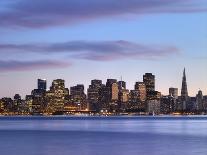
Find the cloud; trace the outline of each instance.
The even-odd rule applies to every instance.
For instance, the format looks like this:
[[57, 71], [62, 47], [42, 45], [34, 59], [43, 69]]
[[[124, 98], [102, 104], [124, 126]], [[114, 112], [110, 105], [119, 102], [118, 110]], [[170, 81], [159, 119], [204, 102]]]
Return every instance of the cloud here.
[[49, 27], [57, 25], [69, 25], [74, 23], [87, 21], [93, 19], [99, 19], [103, 17], [117, 16], [124, 15], [141, 15], [145, 14], [168, 13], [183, 13], [202, 12], [207, 11], [207, 6], [205, 0], [12, 0], [14, 1], [1, 0], [0, 17], [0, 27], [23, 27], [36, 28]]
[[123, 59], [138, 59], [136, 60], [145, 59], [157, 59], [173, 55], [173, 54], [177, 54], [179, 53], [179, 49], [173, 46], [146, 45], [136, 43], [123, 40], [120, 40], [116, 41], [71, 41], [63, 43], [39, 44], [0, 44], [0, 54], [4, 52], [7, 52], [5, 53], [11, 52], [10, 54], [18, 52], [19, 53], [23, 53], [23, 55], [27, 54], [28, 53], [47, 54], [69, 55], [71, 58], [82, 59], [92, 60], [99, 61], [109, 61]]
[[21, 71], [25, 71], [38, 70], [47, 69], [56, 68], [60, 68], [67, 67], [71, 65], [70, 63], [61, 62], [57, 61], [46, 60], [36, 61], [18, 61], [14, 60], [4, 61], [0, 60], [0, 71], [2, 72], [6, 72]]

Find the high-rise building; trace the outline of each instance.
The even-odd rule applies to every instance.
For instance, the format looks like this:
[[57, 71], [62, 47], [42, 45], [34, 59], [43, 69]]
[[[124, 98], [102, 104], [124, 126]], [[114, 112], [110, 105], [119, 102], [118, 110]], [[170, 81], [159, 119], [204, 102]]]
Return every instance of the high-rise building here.
[[143, 75], [143, 82], [145, 83], [146, 87], [146, 89], [147, 93], [151, 91], [155, 91], [155, 75], [154, 75], [151, 73], [145, 73], [145, 75]]
[[117, 81], [116, 79], [107, 79], [106, 86], [107, 87], [109, 91], [108, 90], [109, 96], [108, 94], [109, 100], [109, 102], [113, 102], [118, 100], [118, 95], [119, 91]]
[[181, 95], [181, 103], [180, 101], [181, 105], [180, 109], [181, 107], [181, 110], [186, 110], [188, 101], [189, 100], [187, 86], [186, 77], [185, 68], [184, 68], [182, 80]]
[[20, 112], [21, 110], [21, 106], [22, 102], [21, 97], [19, 94], [15, 94], [13, 102], [13, 111], [16, 112]]
[[176, 107], [176, 102], [175, 98], [171, 95], [167, 96], [162, 96], [160, 100], [160, 110], [162, 114], [168, 114], [174, 112]]
[[160, 112], [160, 100], [148, 100], [147, 103], [147, 112], [150, 114], [159, 114]]
[[144, 82], [136, 82], [135, 85], [135, 91], [136, 89], [138, 91], [138, 95], [139, 101], [144, 102], [146, 99], [146, 86]]
[[113, 83], [111, 87], [111, 100], [113, 101], [117, 101], [118, 100], [118, 96], [119, 92], [118, 85], [117, 83]]
[[200, 111], [203, 111], [204, 109], [203, 99], [203, 95], [201, 90], [199, 90], [197, 95], [196, 96], [196, 109]]
[[84, 85], [80, 84], [77, 85], [72, 87], [70, 87], [70, 91], [71, 101], [77, 105], [79, 110], [86, 110], [87, 108], [86, 94], [84, 92]]
[[47, 86], [46, 85], [47, 81], [46, 83], [46, 79], [38, 79], [38, 89], [46, 90]]
[[182, 81], [181, 94], [182, 100], [186, 101], [188, 98], [188, 93], [187, 86], [186, 77], [185, 68], [184, 68]]
[[101, 106], [100, 103], [100, 91], [102, 90], [100, 90], [102, 86], [102, 81], [100, 80], [93, 80], [91, 81], [91, 85], [89, 85], [89, 88], [87, 90], [88, 101], [89, 105], [89, 109], [91, 110], [100, 111]]
[[178, 88], [171, 88], [173, 87], [169, 88], [169, 96], [172, 96], [176, 99], [178, 99]]
[[66, 93], [65, 88], [65, 81], [61, 79], [55, 79], [57, 80], [53, 80], [52, 85], [50, 88], [50, 91], [49, 91], [51, 95], [52, 99], [52, 105], [51, 105], [54, 111], [55, 112], [59, 111], [63, 111], [64, 110], [65, 96], [66, 96], [65, 91]]
[[118, 81], [118, 86], [119, 90], [126, 89], [126, 82], [124, 81]]

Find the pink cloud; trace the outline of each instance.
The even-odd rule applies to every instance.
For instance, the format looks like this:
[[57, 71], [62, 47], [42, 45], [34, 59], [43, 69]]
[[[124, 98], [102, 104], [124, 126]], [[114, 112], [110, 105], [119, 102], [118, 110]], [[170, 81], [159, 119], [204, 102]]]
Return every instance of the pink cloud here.
[[68, 67], [72, 64], [70, 63], [55, 61], [48, 60], [34, 61], [4, 61], [0, 60], [0, 71], [2, 72], [6, 72], [21, 71], [25, 71], [40, 70], [45, 69], [62, 68]]
[[3, 0], [0, 3], [4, 4], [0, 9], [0, 27], [20, 27], [27, 27], [34, 28], [49, 27], [57, 25], [68, 25], [73, 24], [79, 22], [85, 22], [92, 19], [98, 19], [102, 17], [118, 16], [123, 15], [142, 15], [147, 14], [170, 13], [182, 13], [207, 12], [207, 6], [205, 0], [142, 0], [15, 0], [9, 3], [7, 0]]

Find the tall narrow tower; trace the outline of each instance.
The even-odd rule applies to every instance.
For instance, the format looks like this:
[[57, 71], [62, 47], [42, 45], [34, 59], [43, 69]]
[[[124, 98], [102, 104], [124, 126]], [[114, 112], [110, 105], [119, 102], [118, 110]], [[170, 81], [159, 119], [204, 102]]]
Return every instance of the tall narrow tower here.
[[187, 85], [186, 79], [185, 68], [184, 68], [182, 81], [181, 96], [181, 107], [182, 105], [181, 109], [183, 110], [186, 110], [188, 98], [188, 94]]
[[184, 68], [182, 82], [181, 95], [181, 96], [183, 100], [186, 100], [188, 97], [187, 84], [186, 79], [185, 68]]

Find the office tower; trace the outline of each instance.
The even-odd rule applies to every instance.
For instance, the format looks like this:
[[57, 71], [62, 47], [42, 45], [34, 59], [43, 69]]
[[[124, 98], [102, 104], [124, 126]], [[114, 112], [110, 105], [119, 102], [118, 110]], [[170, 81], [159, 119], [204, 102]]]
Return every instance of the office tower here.
[[113, 83], [111, 86], [111, 101], [117, 101], [118, 100], [118, 96], [119, 92], [118, 85], [117, 83]]
[[117, 81], [116, 79], [107, 79], [106, 86], [108, 89], [108, 98], [109, 102], [114, 102], [118, 100], [118, 95], [119, 91]]
[[150, 114], [160, 114], [160, 100], [156, 100], [158, 99], [154, 100], [147, 100], [147, 112]]
[[89, 85], [89, 88], [87, 90], [88, 102], [90, 111], [91, 110], [100, 111], [101, 107], [99, 100], [100, 98], [100, 90], [102, 86], [102, 81], [100, 80], [91, 80], [91, 85]]
[[107, 79], [106, 86], [107, 87], [112, 87], [110, 86], [114, 83], [117, 83], [117, 80], [115, 79]]
[[21, 96], [19, 94], [15, 94], [14, 96], [13, 105], [12, 111], [15, 112], [20, 112], [21, 110], [21, 102], [22, 104]]
[[65, 81], [61, 79], [55, 79], [57, 80], [53, 80], [52, 85], [50, 88], [50, 90], [47, 94], [48, 97], [49, 95], [52, 99], [51, 98], [52, 103], [50, 103], [50, 105], [53, 110], [53, 112], [58, 112], [63, 111], [64, 107], [66, 93], [65, 95]]
[[119, 90], [126, 89], [126, 82], [124, 81], [118, 81], [118, 86]]
[[38, 89], [46, 90], [46, 80], [44, 79], [38, 79]]
[[147, 100], [157, 100], [155, 99], [159, 100], [161, 97], [161, 92], [157, 91], [152, 91], [148, 92], [147, 96]]
[[185, 68], [184, 68], [182, 80], [181, 96], [181, 108], [180, 106], [181, 110], [186, 110], [189, 97], [188, 96], [187, 86], [186, 77]]
[[4, 112], [12, 112], [13, 110], [14, 105], [13, 104], [13, 100], [11, 98], [5, 97], [1, 99], [1, 103], [3, 108], [4, 108]]
[[95, 80], [91, 80], [91, 86], [95, 88], [100, 87], [102, 84], [102, 80], [94, 79]]
[[146, 99], [146, 86], [144, 82], [136, 82], [135, 85], [135, 90], [139, 91], [138, 92], [138, 97], [139, 101], [144, 102]]
[[204, 110], [203, 99], [203, 95], [201, 90], [199, 90], [197, 95], [196, 96], [196, 109], [199, 111], [203, 111]]
[[119, 101], [122, 103], [128, 103], [129, 99], [129, 90], [127, 89], [123, 89], [119, 91]]
[[26, 104], [28, 108], [28, 112], [31, 113], [32, 113], [32, 109], [33, 99], [33, 95], [26, 95], [25, 100]]
[[77, 85], [72, 87], [70, 87], [70, 91], [71, 101], [75, 104], [77, 105], [79, 110], [85, 110], [87, 109], [87, 105], [86, 96], [84, 92], [84, 85], [80, 84]]
[[176, 99], [178, 99], [178, 88], [171, 88], [173, 87], [169, 88], [169, 96], [172, 96]]
[[146, 85], [146, 89], [147, 93], [151, 91], [155, 91], [155, 76], [151, 73], [145, 73], [145, 75], [143, 75], [143, 81], [145, 84]]
[[100, 107], [101, 112], [107, 112], [110, 108], [109, 104], [110, 102], [110, 88], [103, 84], [100, 89], [100, 98], [99, 98], [101, 109]]
[[169, 114], [175, 111], [176, 103], [176, 102], [175, 98], [171, 95], [167, 96], [162, 96], [160, 100], [160, 110], [162, 114]]
[[30, 110], [32, 113], [33, 114], [39, 114], [43, 112], [44, 102], [44, 98], [46, 91], [45, 89], [35, 89], [33, 90], [32, 90], [31, 94], [33, 98], [32, 101], [32, 106]]
[[187, 86], [186, 77], [185, 68], [184, 68], [182, 82], [181, 94], [182, 100], [186, 101], [188, 98], [188, 93]]

